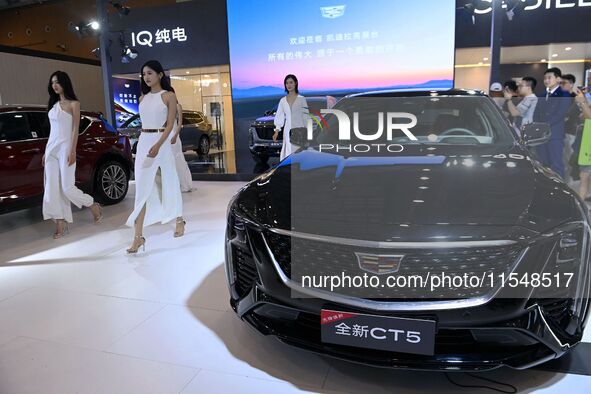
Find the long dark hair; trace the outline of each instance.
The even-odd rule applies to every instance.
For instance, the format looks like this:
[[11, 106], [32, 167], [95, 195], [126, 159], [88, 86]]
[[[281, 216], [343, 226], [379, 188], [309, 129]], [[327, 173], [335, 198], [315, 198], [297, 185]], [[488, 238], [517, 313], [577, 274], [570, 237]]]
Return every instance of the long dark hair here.
[[172, 91], [172, 85], [171, 87], [170, 77], [166, 76], [163, 68], [160, 62], [156, 60], [150, 60], [145, 63], [141, 68], [140, 72], [141, 78], [141, 88], [142, 94], [146, 94], [151, 91], [150, 87], [145, 83], [143, 76], [143, 71], [146, 66], [156, 72], [158, 74], [162, 72], [163, 76], [160, 81], [161, 86], [164, 90], [168, 91]]
[[52, 80], [54, 76], [56, 76], [59, 84], [62, 87], [65, 98], [69, 100], [73, 100], [78, 101], [77, 96], [75, 95], [71, 80], [67, 73], [60, 71], [56, 71], [49, 77], [48, 89], [49, 97], [48, 106], [47, 110], [50, 111], [53, 107], [60, 99], [60, 95], [56, 93], [52, 87]]
[[298, 85], [298, 80], [296, 76], [292, 74], [288, 74], [284, 79], [284, 86], [285, 92], [289, 92], [288, 91], [286, 86], [287, 80], [291, 78], [295, 83], [295, 89], [294, 89], [296, 94], [299, 94]]

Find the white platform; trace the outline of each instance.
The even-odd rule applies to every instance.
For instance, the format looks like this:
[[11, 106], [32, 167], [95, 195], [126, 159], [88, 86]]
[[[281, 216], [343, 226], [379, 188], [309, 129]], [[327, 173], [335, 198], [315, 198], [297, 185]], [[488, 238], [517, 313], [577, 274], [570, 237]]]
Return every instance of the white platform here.
[[[227, 201], [242, 183], [195, 182], [196, 192], [183, 195], [188, 223], [185, 238], [173, 239], [173, 225], [149, 227], [146, 231], [147, 252], [136, 256], [127, 256], [125, 252], [133, 232], [122, 225], [133, 204], [133, 187], [124, 203], [105, 208], [105, 221], [95, 226], [87, 210], [76, 212], [70, 235], [57, 241], [52, 239], [53, 223], [41, 221], [40, 208], [0, 216], [0, 394], [35, 393], [256, 393], [335, 392], [358, 393], [491, 392], [461, 389], [451, 385], [441, 373], [394, 371], [355, 365], [322, 357], [293, 348], [256, 333], [239, 320], [230, 309], [223, 265], [223, 244]], [[513, 384], [523, 393], [588, 393], [591, 377], [532, 371], [499, 370], [482, 375]], [[459, 374], [457, 380], [466, 383], [475, 382]]]

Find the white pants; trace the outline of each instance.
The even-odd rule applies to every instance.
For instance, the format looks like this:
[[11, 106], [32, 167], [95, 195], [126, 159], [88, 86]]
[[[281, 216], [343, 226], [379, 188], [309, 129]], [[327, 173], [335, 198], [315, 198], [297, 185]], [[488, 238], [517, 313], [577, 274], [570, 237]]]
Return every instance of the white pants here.
[[182, 144], [179, 136], [178, 136], [175, 144], [172, 144], [172, 149], [175, 161], [176, 168], [179, 179], [181, 191], [184, 192], [188, 192], [193, 189], [193, 185], [191, 172], [185, 159], [184, 154], [182, 150]]
[[136, 219], [144, 207], [146, 207], [144, 227], [159, 222], [163, 224], [182, 216], [182, 199], [179, 181], [173, 157], [170, 136], [160, 148], [159, 152], [154, 159], [147, 156], [150, 149], [160, 139], [160, 133], [148, 133], [142, 132], [138, 142], [134, 168], [135, 168], [135, 197], [134, 210], [125, 223], [132, 228]]
[[84, 193], [75, 186], [75, 177], [76, 163], [68, 167], [68, 149], [61, 149], [60, 151], [50, 153], [45, 155], [44, 180], [43, 215], [44, 220], [51, 219], [55, 220], [60, 219], [64, 219], [70, 223], [73, 221], [72, 216], [71, 203], [75, 205], [79, 208], [83, 206], [89, 206], [94, 203], [93, 198], [89, 195]]

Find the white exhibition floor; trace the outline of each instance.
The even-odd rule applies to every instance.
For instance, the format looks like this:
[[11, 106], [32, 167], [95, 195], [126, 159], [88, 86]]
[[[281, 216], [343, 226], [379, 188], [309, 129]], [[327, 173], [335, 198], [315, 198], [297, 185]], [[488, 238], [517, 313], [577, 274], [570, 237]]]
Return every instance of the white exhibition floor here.
[[[39, 393], [258, 393], [332, 392], [361, 393], [492, 393], [488, 390], [461, 389], [450, 384], [442, 373], [396, 371], [356, 365], [330, 359], [289, 347], [272, 338], [259, 335], [239, 320], [230, 309], [223, 265], [223, 250], [226, 205], [229, 199], [242, 184], [225, 182], [194, 182], [197, 191], [183, 195], [187, 228], [186, 236], [176, 239], [172, 238], [173, 224], [152, 226], [146, 230], [147, 252], [128, 257], [125, 252], [133, 233], [123, 224], [133, 205], [133, 184], [127, 198], [119, 205], [106, 207], [104, 223], [93, 225], [89, 210], [76, 211], [70, 234], [61, 240], [52, 240], [53, 222], [42, 222], [39, 208], [1, 215], [0, 224], [0, 394]], [[480, 375], [517, 386], [520, 393], [590, 393], [591, 377], [536, 371], [516, 371], [504, 369]], [[483, 384], [462, 373], [454, 379], [466, 384]]]

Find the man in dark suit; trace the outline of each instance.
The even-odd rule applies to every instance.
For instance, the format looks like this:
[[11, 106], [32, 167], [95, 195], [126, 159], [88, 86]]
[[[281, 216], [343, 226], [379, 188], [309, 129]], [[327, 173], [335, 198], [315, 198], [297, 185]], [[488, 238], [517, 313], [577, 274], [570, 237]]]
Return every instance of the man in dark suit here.
[[572, 101], [568, 92], [563, 91], [560, 86], [561, 70], [557, 68], [549, 68], [544, 75], [544, 84], [547, 90], [539, 99], [534, 116], [535, 122], [544, 122], [550, 124], [551, 130], [551, 139], [546, 143], [539, 146], [536, 150], [539, 160], [544, 164], [550, 167], [561, 176], [564, 177], [565, 173], [563, 158], [565, 131], [565, 117]]

